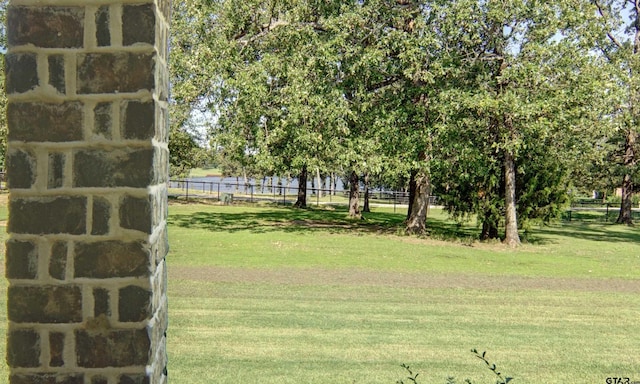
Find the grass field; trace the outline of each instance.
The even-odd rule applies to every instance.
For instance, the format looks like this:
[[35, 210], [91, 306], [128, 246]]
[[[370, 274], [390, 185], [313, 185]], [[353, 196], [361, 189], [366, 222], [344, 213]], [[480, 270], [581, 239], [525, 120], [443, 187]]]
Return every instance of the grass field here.
[[528, 242], [516, 252], [496, 244], [473, 243], [469, 238], [478, 231], [473, 227], [459, 227], [437, 214], [429, 222], [434, 238], [445, 239], [454, 233], [459, 240], [448, 241], [397, 236], [402, 215], [386, 211], [373, 212], [361, 224], [346, 220], [344, 211], [190, 205], [171, 206], [170, 238], [172, 249], [169, 257], [171, 305], [170, 356], [172, 381], [180, 383], [391, 383], [406, 376], [399, 364], [406, 363], [420, 373], [419, 383], [445, 383], [448, 376], [494, 384], [496, 378], [468, 351], [472, 348], [489, 351], [489, 358], [520, 383], [600, 383], [613, 376], [640, 379], [640, 330], [637, 310], [640, 306], [640, 233], [637, 229], [601, 224], [574, 224], [530, 229], [524, 236]]
[[[399, 237], [403, 214], [378, 209], [360, 222], [349, 221], [343, 210], [299, 210], [272, 207], [175, 204], [170, 206], [169, 298], [170, 302], [170, 324], [168, 339], [170, 383], [394, 383], [407, 377], [400, 365], [406, 363], [419, 374], [418, 383], [444, 383], [454, 375], [460, 384], [468, 377], [475, 383], [495, 383], [495, 376], [468, 350], [475, 348], [488, 351], [488, 357], [506, 375], [515, 377], [514, 383], [605, 383], [608, 377], [625, 377], [640, 381], [640, 230], [601, 223], [577, 223], [531, 228], [522, 234], [526, 244], [514, 251], [496, 243], [482, 244], [471, 240], [478, 230], [473, 226], [458, 226], [434, 210], [429, 220], [431, 238]], [[6, 302], [0, 305], [0, 342], [4, 343]], [[6, 300], [6, 282], [0, 286], [0, 300]], [[0, 221], [7, 211], [0, 207]], [[3, 366], [0, 377], [7, 377]]]

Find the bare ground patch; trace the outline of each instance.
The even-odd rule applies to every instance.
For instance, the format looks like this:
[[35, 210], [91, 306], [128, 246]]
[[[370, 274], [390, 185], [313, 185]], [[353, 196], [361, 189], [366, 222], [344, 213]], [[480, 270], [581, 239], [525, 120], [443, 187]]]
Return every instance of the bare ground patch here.
[[527, 290], [555, 290], [599, 292], [640, 293], [640, 280], [568, 278], [528, 277], [506, 276], [486, 276], [462, 274], [435, 274], [411, 272], [385, 272], [356, 269], [342, 269], [338, 270], [303, 268], [253, 269], [198, 266], [200, 267], [170, 267], [169, 272], [169, 279], [232, 283], [257, 283], [295, 285], [328, 285], [426, 288], [440, 289], [444, 288], [459, 289]]

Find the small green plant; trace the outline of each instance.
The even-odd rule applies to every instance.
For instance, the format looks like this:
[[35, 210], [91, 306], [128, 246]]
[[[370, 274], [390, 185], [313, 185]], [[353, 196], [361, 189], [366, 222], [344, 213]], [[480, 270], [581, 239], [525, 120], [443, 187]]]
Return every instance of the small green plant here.
[[489, 362], [486, 358], [486, 351], [484, 351], [480, 354], [476, 349], [472, 349], [471, 352], [475, 354], [478, 358], [485, 362], [486, 366], [497, 376], [497, 379], [496, 384], [507, 384], [511, 381], [514, 379], [511, 377], [503, 377], [501, 373], [497, 369], [496, 365], [492, 363]]
[[[409, 375], [406, 379], [410, 381], [406, 383], [411, 383], [418, 384], [417, 378], [419, 374], [420, 373], [414, 373], [409, 366], [403, 363], [401, 366], [403, 368], [407, 371], [408, 375]], [[398, 384], [405, 384], [404, 380], [399, 380], [395, 383]]]
[[[485, 363], [488, 369], [492, 371], [497, 377], [496, 384], [506, 384], [510, 383], [514, 379], [511, 377], [504, 377], [501, 372], [498, 371], [496, 365], [490, 362], [486, 357], [486, 351], [479, 353], [475, 348], [470, 351], [475, 354], [474, 355]], [[417, 380], [419, 373], [414, 373], [408, 365], [402, 363], [401, 367], [405, 369], [408, 373], [407, 382], [400, 380], [397, 381], [396, 384], [419, 384]], [[456, 384], [456, 379], [453, 377], [448, 377], [446, 383], [447, 384]], [[473, 382], [469, 379], [465, 379], [464, 384], [473, 384]]]

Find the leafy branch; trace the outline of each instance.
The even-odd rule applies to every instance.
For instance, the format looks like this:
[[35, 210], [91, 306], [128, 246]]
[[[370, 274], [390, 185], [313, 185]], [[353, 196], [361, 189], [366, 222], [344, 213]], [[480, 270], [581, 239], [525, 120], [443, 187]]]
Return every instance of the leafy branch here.
[[[496, 365], [490, 362], [486, 357], [486, 351], [479, 353], [475, 348], [470, 351], [477, 357], [485, 363], [489, 370], [491, 370], [497, 377], [496, 384], [506, 384], [510, 383], [514, 379], [511, 377], [504, 377], [501, 372], [498, 371]], [[414, 373], [408, 365], [402, 363], [401, 367], [405, 369], [408, 373], [407, 382], [400, 380], [396, 381], [396, 384], [419, 384], [417, 380], [419, 373]], [[454, 377], [448, 377], [446, 384], [456, 384], [456, 381]], [[473, 384], [471, 380], [467, 379], [463, 382], [466, 384]]]
[[503, 377], [501, 373], [497, 369], [496, 365], [494, 363], [490, 363], [486, 358], [486, 351], [484, 351], [480, 354], [475, 348], [470, 351], [473, 353], [480, 359], [485, 362], [487, 366], [498, 378], [496, 382], [496, 384], [507, 384], [511, 381], [514, 379], [511, 377]]

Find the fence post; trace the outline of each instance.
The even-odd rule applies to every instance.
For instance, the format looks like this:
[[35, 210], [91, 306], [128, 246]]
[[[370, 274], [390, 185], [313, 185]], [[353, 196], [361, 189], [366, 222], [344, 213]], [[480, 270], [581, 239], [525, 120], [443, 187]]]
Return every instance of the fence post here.
[[220, 184], [219, 182], [215, 184], [217, 184], [217, 197], [219, 201], [220, 199]]
[[189, 180], [185, 180], [186, 188], [186, 201], [189, 201]]

